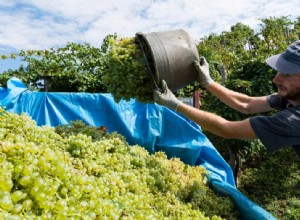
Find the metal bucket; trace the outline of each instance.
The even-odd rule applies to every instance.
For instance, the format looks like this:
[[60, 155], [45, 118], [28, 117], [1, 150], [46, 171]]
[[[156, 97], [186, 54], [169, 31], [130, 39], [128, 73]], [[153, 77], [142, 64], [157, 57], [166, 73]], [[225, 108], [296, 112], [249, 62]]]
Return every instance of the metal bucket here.
[[193, 61], [195, 60], [199, 61], [199, 55], [195, 43], [188, 33], [181, 29], [177, 30], [145, 33], [136, 33], [137, 38], [143, 51], [151, 75], [157, 87], [160, 88], [162, 78], [166, 81], [170, 90], [174, 92], [198, 80], [198, 74], [193, 65]]

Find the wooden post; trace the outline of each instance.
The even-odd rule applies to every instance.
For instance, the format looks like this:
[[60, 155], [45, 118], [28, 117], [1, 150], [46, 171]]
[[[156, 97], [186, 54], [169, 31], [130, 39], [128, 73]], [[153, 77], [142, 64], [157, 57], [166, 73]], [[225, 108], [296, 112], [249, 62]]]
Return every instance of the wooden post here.
[[197, 90], [195, 92], [194, 90], [193, 97], [193, 107], [198, 108], [196, 109], [200, 109], [201, 105], [201, 102], [200, 97], [202, 97], [201, 92]]

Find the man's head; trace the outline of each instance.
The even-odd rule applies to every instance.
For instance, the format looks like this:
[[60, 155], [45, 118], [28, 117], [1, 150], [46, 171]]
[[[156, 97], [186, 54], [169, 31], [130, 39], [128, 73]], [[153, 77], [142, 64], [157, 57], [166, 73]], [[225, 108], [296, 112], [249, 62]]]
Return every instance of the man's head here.
[[287, 47], [287, 48], [283, 53], [271, 56], [272, 57], [267, 58], [266, 63], [271, 67], [277, 71], [284, 74], [296, 74], [300, 73], [300, 41], [296, 41]]
[[273, 82], [277, 85], [278, 89], [278, 94], [282, 97], [286, 99], [290, 100], [293, 105], [300, 105], [300, 40], [293, 43], [281, 54], [274, 55], [268, 58], [266, 61], [269, 66], [278, 71], [277, 75], [273, 78]]

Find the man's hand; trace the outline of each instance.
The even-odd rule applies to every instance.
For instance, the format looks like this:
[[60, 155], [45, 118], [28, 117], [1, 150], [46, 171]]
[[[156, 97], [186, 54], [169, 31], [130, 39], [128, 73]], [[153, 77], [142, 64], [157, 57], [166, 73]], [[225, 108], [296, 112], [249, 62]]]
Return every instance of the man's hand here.
[[172, 92], [168, 89], [167, 84], [164, 79], [163, 81], [162, 79], [162, 92], [157, 89], [156, 88], [153, 92], [154, 96], [154, 101], [159, 104], [162, 105], [163, 105], [173, 110], [177, 111], [177, 109], [181, 101], [178, 100]]
[[201, 57], [200, 59], [200, 63], [198, 63], [195, 59], [194, 64], [194, 65], [198, 72], [199, 81], [202, 86], [206, 87], [213, 82], [213, 80], [210, 75], [209, 70], [209, 65], [204, 57]]

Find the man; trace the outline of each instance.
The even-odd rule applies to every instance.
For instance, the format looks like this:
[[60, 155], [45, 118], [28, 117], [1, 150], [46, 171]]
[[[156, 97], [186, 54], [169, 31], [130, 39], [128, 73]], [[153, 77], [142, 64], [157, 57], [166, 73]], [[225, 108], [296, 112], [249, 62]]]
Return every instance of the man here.
[[250, 117], [241, 121], [229, 121], [215, 114], [194, 108], [178, 100], [173, 93], [169, 90], [165, 81], [162, 81], [162, 92], [154, 89], [154, 100], [159, 104], [163, 105], [180, 113], [200, 125], [203, 129], [225, 138], [238, 139], [260, 139], [269, 152], [274, 152], [283, 147], [292, 146], [300, 157], [300, 41], [295, 41], [281, 54], [274, 55], [265, 60], [268, 65], [277, 71], [277, 75], [273, 78], [273, 82], [277, 85], [278, 91], [276, 94], [258, 97], [253, 97], [230, 90], [219, 84], [210, 77], [209, 66], [204, 57], [201, 57], [200, 64], [195, 60], [195, 67], [198, 71], [200, 84], [227, 105], [232, 108], [243, 113], [247, 114], [271, 111], [275, 109], [281, 110], [270, 116], [260, 116]]

